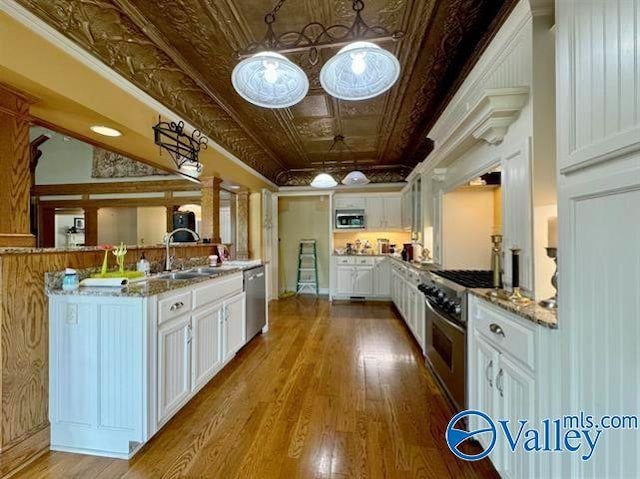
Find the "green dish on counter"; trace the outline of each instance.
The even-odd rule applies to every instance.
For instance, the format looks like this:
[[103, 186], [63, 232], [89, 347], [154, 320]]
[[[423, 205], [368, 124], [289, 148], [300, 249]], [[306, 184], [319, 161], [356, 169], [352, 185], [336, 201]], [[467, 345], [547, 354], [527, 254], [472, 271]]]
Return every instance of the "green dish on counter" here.
[[118, 271], [111, 271], [113, 272], [108, 272], [104, 274], [100, 273], [93, 274], [89, 277], [94, 278], [122, 278], [133, 279], [140, 278], [144, 276], [144, 272], [134, 271], [126, 271], [122, 272]]

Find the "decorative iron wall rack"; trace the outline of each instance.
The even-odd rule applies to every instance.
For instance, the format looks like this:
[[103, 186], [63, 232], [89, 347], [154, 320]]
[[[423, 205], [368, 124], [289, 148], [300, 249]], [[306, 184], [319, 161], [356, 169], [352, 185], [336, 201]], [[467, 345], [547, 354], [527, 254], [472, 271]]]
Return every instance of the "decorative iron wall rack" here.
[[154, 143], [162, 149], [168, 151], [174, 161], [179, 168], [185, 165], [190, 165], [194, 166], [199, 165], [199, 161], [198, 157], [201, 150], [207, 148], [208, 138], [201, 134], [200, 130], [194, 130], [190, 135], [184, 132], [184, 121], [170, 122], [163, 121], [159, 116], [159, 122], [153, 127], [154, 133]]
[[262, 40], [248, 44], [245, 48], [236, 52], [237, 59], [246, 58], [263, 51], [269, 51], [282, 54], [309, 51], [309, 61], [313, 66], [319, 62], [318, 49], [341, 47], [354, 41], [363, 40], [376, 43], [399, 40], [405, 35], [405, 31], [397, 30], [392, 32], [382, 26], [369, 26], [362, 17], [361, 13], [365, 6], [363, 0], [354, 0], [352, 7], [355, 13], [355, 17], [351, 26], [341, 24], [337, 24], [326, 27], [318, 22], [310, 22], [299, 31], [287, 31], [277, 35], [273, 28], [276, 18], [276, 14], [285, 0], [280, 0], [273, 10], [265, 15], [264, 19], [267, 30]]

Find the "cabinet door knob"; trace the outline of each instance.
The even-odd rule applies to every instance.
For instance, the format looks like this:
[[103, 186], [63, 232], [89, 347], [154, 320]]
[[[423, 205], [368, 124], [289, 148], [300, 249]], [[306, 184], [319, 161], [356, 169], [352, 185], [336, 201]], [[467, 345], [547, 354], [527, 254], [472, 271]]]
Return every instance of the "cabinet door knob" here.
[[493, 387], [493, 382], [492, 378], [493, 372], [493, 360], [490, 360], [490, 361], [487, 365], [485, 372], [485, 375], [490, 387]]
[[184, 305], [184, 303], [182, 302], [176, 302], [170, 307], [170, 311], [175, 311], [182, 308]]
[[502, 328], [497, 324], [495, 323], [491, 323], [489, 327], [491, 332], [495, 334], [504, 337], [502, 338], [506, 337], [504, 332]]

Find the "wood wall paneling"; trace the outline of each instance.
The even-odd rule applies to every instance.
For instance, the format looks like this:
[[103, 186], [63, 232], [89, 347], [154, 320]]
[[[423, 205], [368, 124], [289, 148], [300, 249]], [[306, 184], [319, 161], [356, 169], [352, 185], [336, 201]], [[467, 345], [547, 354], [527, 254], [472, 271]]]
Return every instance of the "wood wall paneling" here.
[[[92, 251], [62, 252], [50, 251], [41, 253], [0, 254], [0, 305], [2, 363], [0, 371], [1, 399], [0, 424], [0, 477], [3, 477], [28, 462], [48, 448], [49, 441], [48, 414], [48, 303], [44, 290], [44, 273], [51, 271], [60, 271], [67, 267], [80, 268], [97, 267], [102, 264], [103, 251]], [[175, 248], [175, 255], [184, 258], [207, 256], [212, 253], [212, 245]], [[147, 247], [144, 252], [150, 261], [163, 261], [164, 249], [160, 247]], [[138, 258], [138, 249], [131, 249], [127, 263], [135, 263]]]
[[29, 130], [30, 125], [29, 106], [29, 100], [12, 90], [0, 85], [0, 178], [3, 178], [3, 186], [0, 190], [0, 210], [10, 213], [0, 215], [0, 246], [35, 246], [35, 238], [30, 231], [30, 195], [31, 181]]
[[191, 191], [195, 192], [199, 191], [200, 187], [197, 183], [185, 180], [158, 180], [156, 181], [131, 181], [117, 182], [95, 183], [77, 183], [50, 185], [35, 185], [32, 189], [32, 196], [76, 195], [89, 194], [111, 194], [134, 193], [142, 193], [186, 191]]

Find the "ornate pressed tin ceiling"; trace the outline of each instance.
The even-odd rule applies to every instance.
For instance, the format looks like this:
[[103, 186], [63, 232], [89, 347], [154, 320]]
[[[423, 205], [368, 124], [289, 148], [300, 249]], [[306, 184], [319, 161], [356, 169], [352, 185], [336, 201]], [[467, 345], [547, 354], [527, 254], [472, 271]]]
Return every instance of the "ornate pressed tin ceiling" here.
[[[302, 102], [290, 108], [279, 110], [262, 109], [245, 102], [233, 89], [229, 78], [236, 61], [233, 53], [264, 34], [263, 15], [273, 7], [274, 0], [16, 0], [21, 4], [188, 121], [265, 176], [281, 185], [303, 184], [323, 162], [338, 172], [354, 161], [375, 181], [399, 180], [431, 151], [432, 145], [425, 135], [489, 39], [515, 4], [515, 0], [368, 0], [363, 15], [366, 21], [407, 32], [402, 41], [384, 45], [400, 59], [402, 71], [399, 81], [390, 91], [374, 99], [357, 102], [346, 102], [331, 97], [322, 90], [318, 79], [320, 68], [337, 50], [320, 51], [320, 62], [312, 67], [302, 52], [288, 56], [306, 71], [310, 81], [310, 92]], [[276, 31], [296, 30], [314, 19], [326, 24], [350, 23], [353, 13], [350, 0], [288, 0], [279, 12], [275, 25]], [[353, 154], [327, 154], [334, 135], [342, 133]]]

